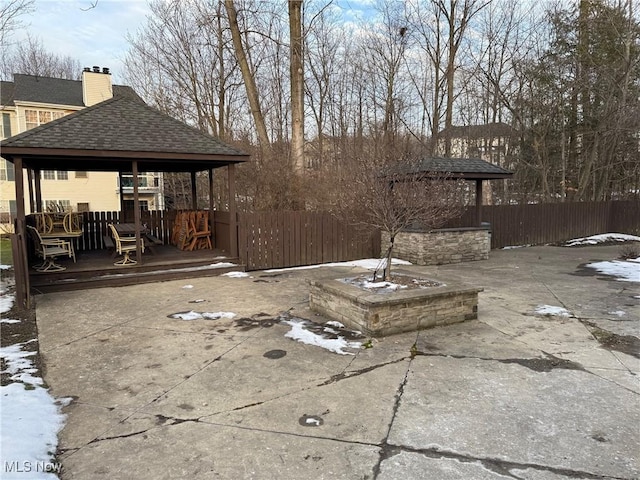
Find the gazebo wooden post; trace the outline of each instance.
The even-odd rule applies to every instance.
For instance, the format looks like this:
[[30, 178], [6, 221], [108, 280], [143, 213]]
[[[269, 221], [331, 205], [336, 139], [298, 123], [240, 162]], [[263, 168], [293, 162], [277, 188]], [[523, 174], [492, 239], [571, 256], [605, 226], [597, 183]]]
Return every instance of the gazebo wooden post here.
[[235, 180], [235, 164], [231, 163], [227, 166], [228, 172], [228, 198], [229, 208], [230, 250], [230, 255], [234, 257], [238, 256], [237, 216], [236, 207]]
[[27, 178], [29, 197], [29, 205], [31, 213], [35, 212], [35, 206], [34, 183], [34, 173], [32, 169], [28, 167], [27, 172]]
[[118, 171], [119, 194], [120, 208], [121, 215], [120, 216], [120, 222], [125, 222], [125, 211], [124, 196], [122, 180], [123, 178], [123, 171]]
[[192, 205], [192, 210], [197, 210], [197, 199], [196, 178], [196, 172], [192, 170], [191, 175], [191, 183]]
[[134, 202], [134, 219], [135, 227], [136, 249], [136, 259], [139, 265], [142, 265], [142, 243], [140, 227], [141, 219], [140, 210], [138, 180], [138, 164], [137, 160], [133, 160], [132, 163], [133, 190]]
[[215, 240], [214, 231], [214, 171], [212, 168], [208, 168], [209, 190], [209, 222], [210, 236], [213, 247], [214, 245], [214, 238]]
[[44, 211], [43, 206], [42, 198], [41, 177], [41, 169], [34, 169], [35, 197], [35, 211], [40, 212]]
[[482, 179], [477, 179], [476, 182], [476, 223], [479, 228], [482, 224], [482, 205], [483, 201], [482, 188]]
[[15, 247], [13, 250], [13, 256], [15, 277], [16, 299], [16, 303], [23, 308], [30, 308], [30, 286], [28, 269], [27, 248], [25, 220], [24, 183], [23, 162], [21, 157], [14, 157], [13, 161], [14, 165], [15, 175], [16, 220], [14, 226], [14, 233], [16, 237]]

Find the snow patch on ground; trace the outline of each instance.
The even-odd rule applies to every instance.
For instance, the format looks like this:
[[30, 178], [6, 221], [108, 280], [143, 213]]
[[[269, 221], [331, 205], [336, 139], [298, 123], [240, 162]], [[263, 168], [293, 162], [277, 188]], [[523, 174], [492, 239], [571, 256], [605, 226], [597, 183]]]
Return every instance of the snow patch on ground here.
[[640, 282], [640, 265], [635, 262], [614, 260], [610, 261], [595, 262], [586, 265], [587, 267], [595, 269], [599, 273], [615, 277], [619, 281], [636, 282]]
[[529, 244], [527, 244], [525, 245], [506, 246], [501, 249], [503, 250], [508, 250], [513, 249], [530, 247], [531, 245]]
[[549, 316], [557, 316], [570, 317], [573, 315], [569, 311], [562, 307], [546, 305], [540, 305], [535, 309], [535, 314]]
[[221, 275], [222, 276], [224, 276], [232, 278], [244, 278], [249, 277], [249, 274], [245, 272], [237, 271], [231, 271], [233, 272], [228, 272]]
[[6, 313], [11, 309], [13, 305], [15, 300], [15, 296], [9, 293], [4, 289], [0, 289], [0, 314]]
[[189, 284], [182, 287], [184, 289], [190, 289], [194, 288], [193, 285], [192, 285]]
[[189, 311], [187, 312], [180, 312], [172, 314], [168, 316], [170, 318], [183, 320], [190, 321], [203, 319], [208, 320], [216, 320], [222, 318], [226, 318], [230, 319], [235, 317], [237, 315], [232, 312], [203, 312]]
[[640, 241], [640, 237], [632, 235], [615, 233], [605, 233], [581, 238], [573, 239], [568, 241], [563, 245], [569, 247], [573, 246], [584, 245], [595, 245], [600, 243], [617, 241], [615, 242]]
[[211, 264], [212, 267], [221, 268], [233, 267], [237, 267], [238, 265], [234, 263], [228, 262], [219, 262]]
[[620, 310], [616, 310], [616, 311], [607, 312], [608, 314], [613, 315], [620, 317], [626, 315], [626, 312]]
[[354, 353], [343, 350], [346, 349], [360, 349], [362, 346], [362, 342], [353, 341], [349, 341], [340, 335], [336, 335], [336, 330], [324, 328], [327, 333], [333, 334], [338, 338], [327, 338], [320, 334], [314, 332], [309, 329], [310, 322], [300, 319], [294, 319], [290, 320], [284, 320], [283, 323], [291, 326], [291, 330], [284, 336], [308, 345], [317, 346], [341, 355], [355, 355]]
[[60, 464], [53, 462], [58, 442], [57, 435], [64, 425], [66, 416], [59, 410], [71, 400], [65, 399], [56, 401], [43, 386], [42, 378], [35, 376], [37, 369], [30, 358], [36, 355], [36, 351], [26, 351], [22, 348], [35, 340], [0, 348], [0, 356], [4, 361], [7, 368], [1, 372], [9, 374], [14, 382], [0, 388], [0, 396], [2, 407], [0, 411], [0, 422], [2, 462], [2, 479], [57, 479], [56, 472], [60, 472]]
[[[274, 272], [278, 272], [295, 270], [310, 269], [325, 267], [358, 267], [370, 270], [382, 269], [386, 264], [386, 260], [374, 259], [365, 259], [353, 261], [329, 263], [314, 265], [276, 269], [263, 270], [268, 273]], [[409, 262], [404, 260], [393, 258], [392, 261], [392, 265], [413, 265]]]

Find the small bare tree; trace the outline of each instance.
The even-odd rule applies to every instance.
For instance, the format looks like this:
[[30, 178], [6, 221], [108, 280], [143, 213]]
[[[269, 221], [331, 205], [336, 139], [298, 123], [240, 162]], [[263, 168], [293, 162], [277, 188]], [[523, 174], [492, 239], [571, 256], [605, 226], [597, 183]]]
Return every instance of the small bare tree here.
[[377, 228], [389, 237], [389, 246], [385, 254], [384, 281], [391, 281], [391, 261], [396, 236], [403, 230], [416, 226], [428, 230], [439, 228], [449, 220], [461, 215], [463, 207], [463, 182], [452, 179], [448, 173], [422, 171], [419, 161], [377, 166], [362, 160], [342, 170], [332, 211], [342, 220], [359, 228], [364, 233], [370, 233]]

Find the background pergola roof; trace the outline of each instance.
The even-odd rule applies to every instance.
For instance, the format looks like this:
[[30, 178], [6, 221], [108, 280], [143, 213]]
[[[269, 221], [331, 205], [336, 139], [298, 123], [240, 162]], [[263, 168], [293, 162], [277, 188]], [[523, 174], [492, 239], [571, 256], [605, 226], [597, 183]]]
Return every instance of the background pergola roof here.
[[409, 173], [448, 173], [454, 179], [479, 180], [502, 179], [511, 177], [514, 173], [501, 167], [477, 158], [454, 158], [432, 157], [425, 157], [415, 164], [400, 170]]
[[14, 157], [21, 157], [26, 167], [44, 170], [109, 171], [129, 171], [132, 160], [138, 160], [139, 171], [197, 171], [225, 166], [229, 164], [247, 161], [249, 156], [245, 153], [226, 144], [214, 137], [187, 125], [149, 106], [132, 96], [118, 96], [4, 140], [0, 144], [2, 156], [11, 162]]

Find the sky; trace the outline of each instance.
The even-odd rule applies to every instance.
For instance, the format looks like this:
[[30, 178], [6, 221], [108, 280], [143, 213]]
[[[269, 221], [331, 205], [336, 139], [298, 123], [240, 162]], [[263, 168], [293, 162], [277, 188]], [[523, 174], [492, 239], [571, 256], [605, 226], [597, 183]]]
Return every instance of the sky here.
[[96, 65], [110, 68], [115, 83], [123, 82], [123, 61], [128, 49], [126, 35], [135, 33], [144, 23], [149, 10], [146, 0], [99, 0], [93, 9], [94, 0], [35, 0], [35, 11], [22, 17], [23, 29], [15, 35], [15, 41], [26, 37], [28, 33], [41, 39], [47, 50], [52, 53], [78, 59], [83, 67]]
[[[145, 24], [147, 15], [150, 11], [147, 0], [90, 0], [35, 0], [35, 11], [22, 17], [23, 29], [16, 33], [14, 39], [19, 41], [30, 34], [41, 39], [47, 50], [52, 53], [78, 59], [83, 67], [97, 66], [110, 68], [115, 83], [123, 83], [124, 73], [123, 63], [128, 47], [126, 39], [127, 34], [133, 34]], [[334, 0], [334, 5], [338, 6], [343, 13], [345, 21], [355, 20], [363, 12], [369, 9], [374, 0]], [[285, 4], [285, 0], [272, 0]]]

